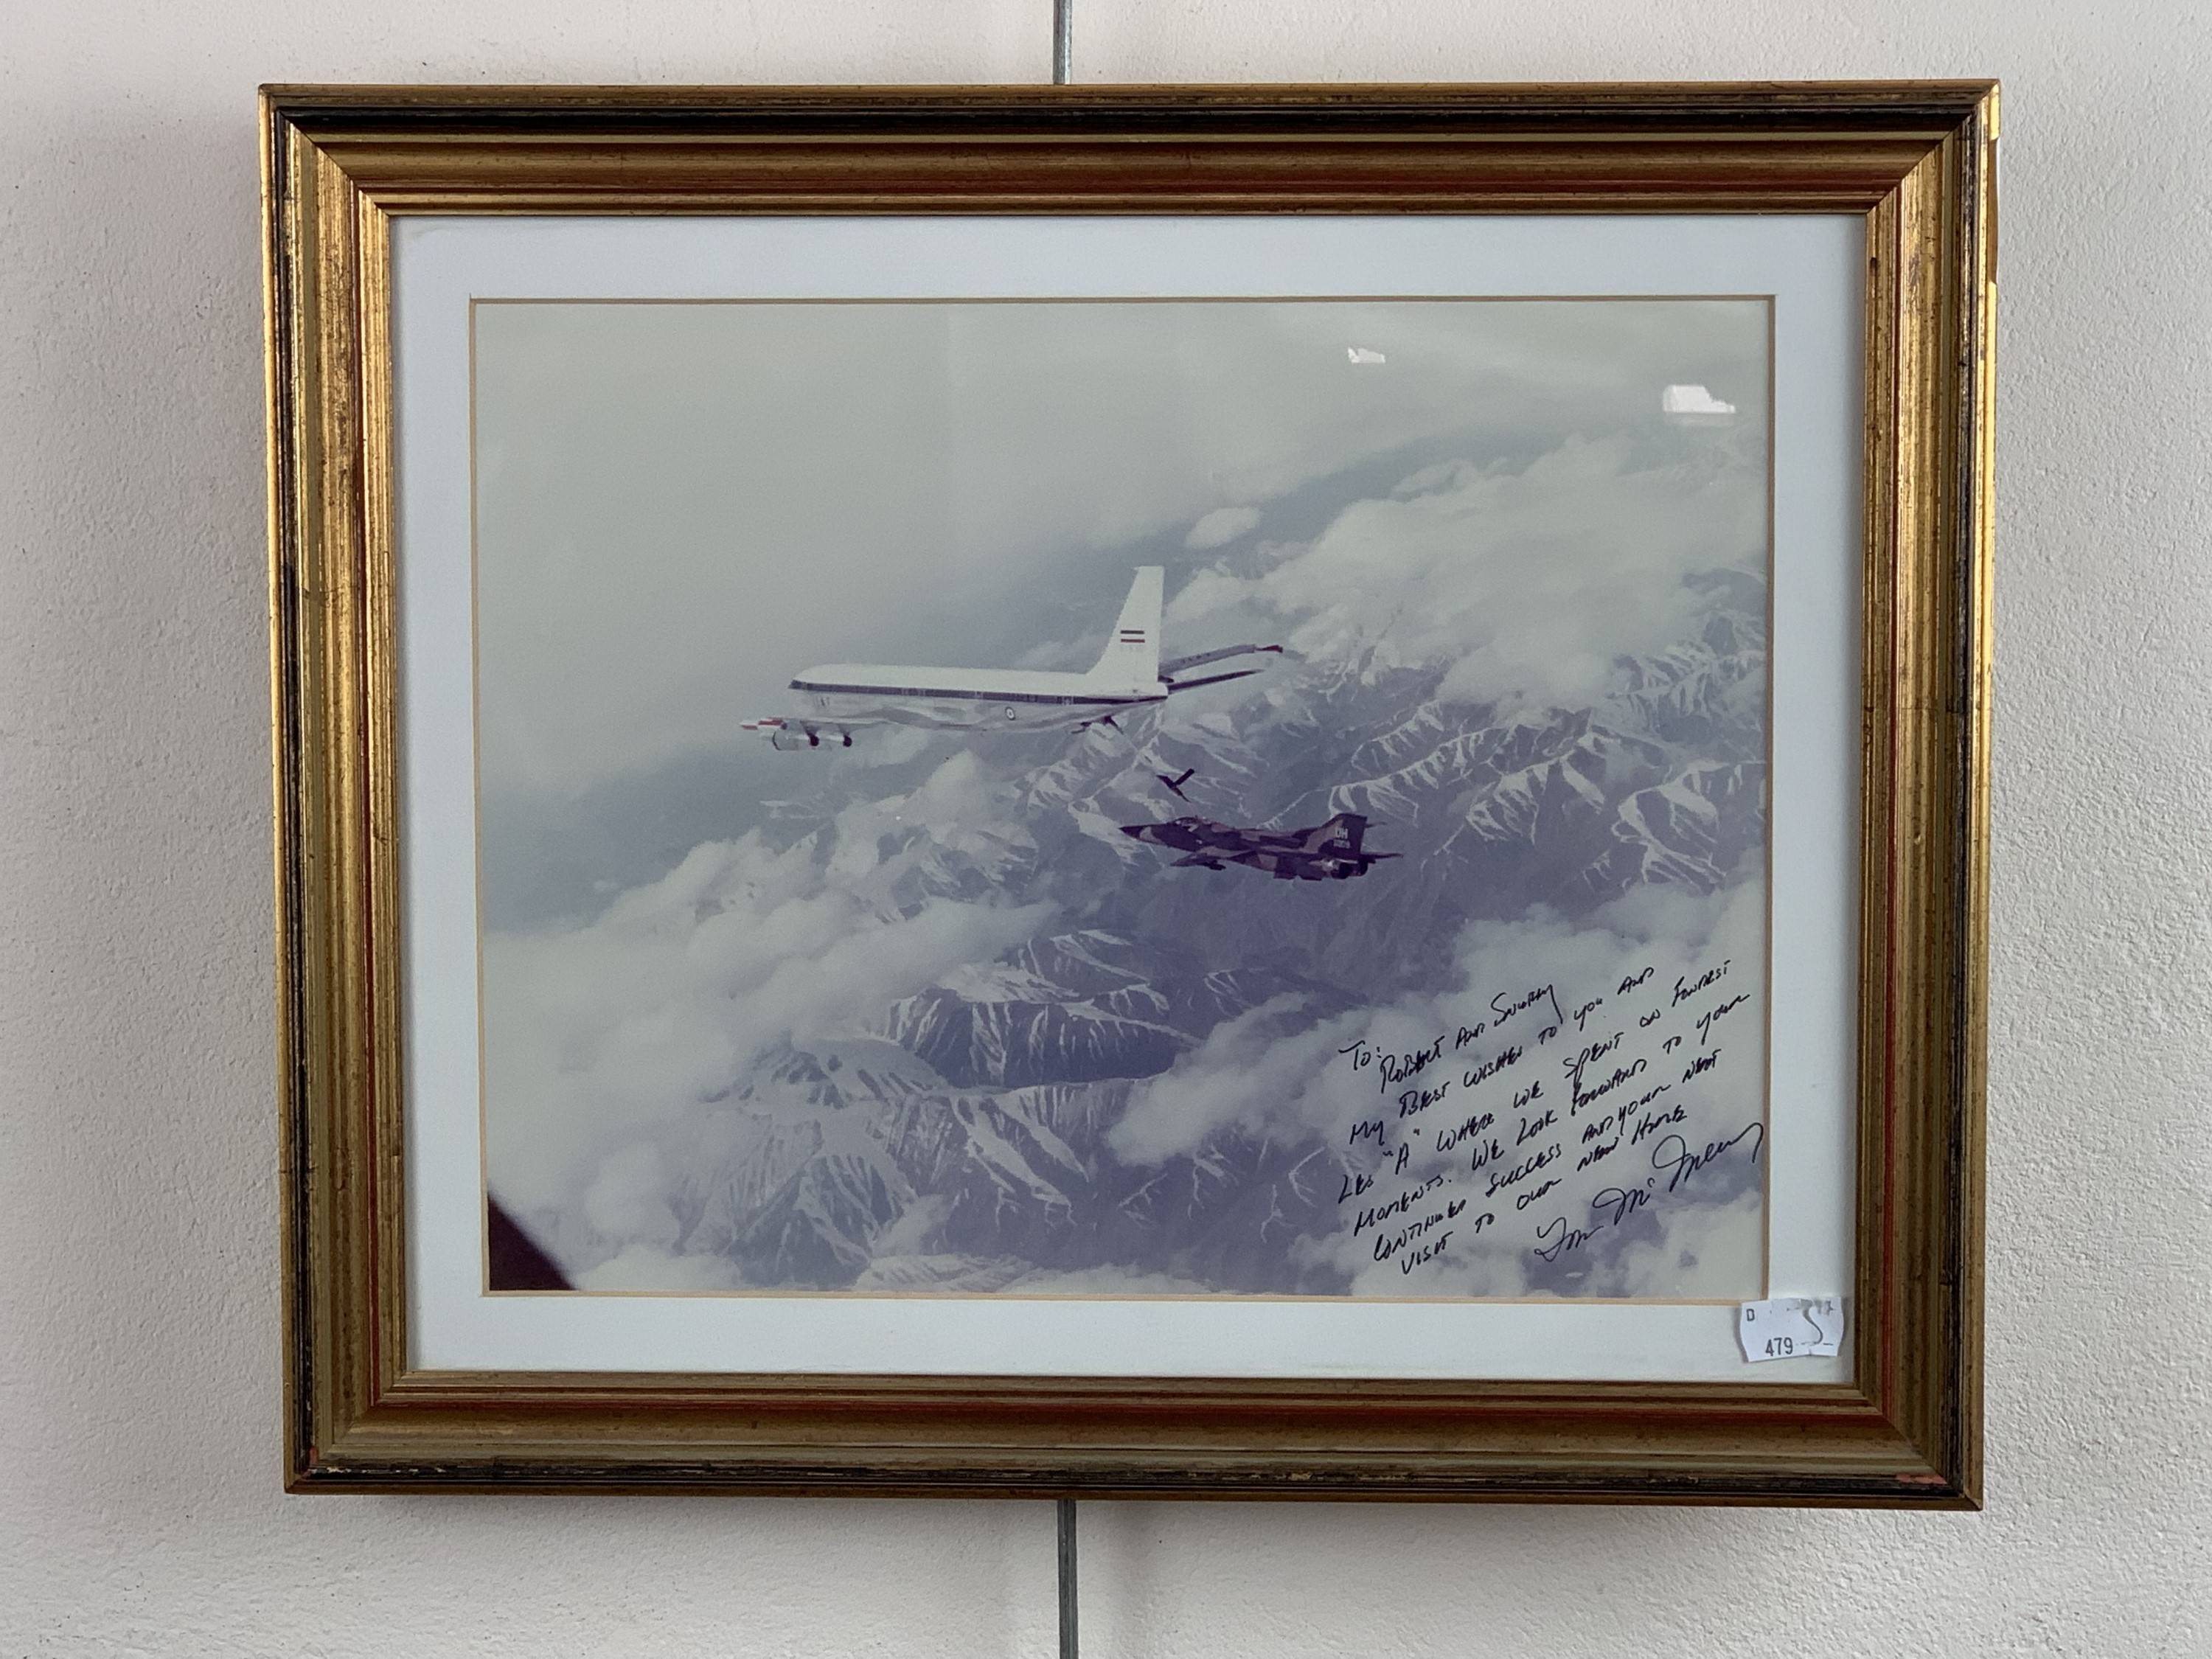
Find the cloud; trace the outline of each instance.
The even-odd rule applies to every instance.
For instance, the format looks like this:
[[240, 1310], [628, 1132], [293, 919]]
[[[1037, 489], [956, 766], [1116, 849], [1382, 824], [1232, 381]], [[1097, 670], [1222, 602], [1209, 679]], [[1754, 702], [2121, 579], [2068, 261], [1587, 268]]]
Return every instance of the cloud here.
[[1763, 1261], [1765, 1239], [1763, 1195], [1758, 1188], [1747, 1188], [1727, 1202], [1715, 1206], [1680, 1207], [1662, 1213], [1657, 1237], [1636, 1241], [1622, 1250], [1608, 1294], [1629, 1297], [1655, 1297], [1720, 1300], [1741, 1299], [1743, 1296], [1746, 1265]]
[[660, 1149], [649, 1142], [630, 1146], [605, 1159], [582, 1198], [584, 1217], [595, 1231], [610, 1237], [642, 1241], [665, 1251], [675, 1244], [681, 1228], [663, 1195], [668, 1182]]
[[1170, 621], [1188, 624], [1243, 611], [1292, 623], [1285, 643], [1305, 657], [1381, 667], [1449, 665], [1439, 693], [1449, 699], [1511, 707], [1588, 707], [1612, 689], [1618, 657], [1651, 654], [1691, 634], [1705, 597], [1685, 579], [1717, 568], [1763, 572], [1767, 560], [1764, 477], [1756, 466], [1652, 463], [1626, 436], [1593, 441], [1572, 438], [1516, 471], [1450, 463], [1413, 474], [1390, 496], [1362, 500], [1343, 509], [1314, 541], [1255, 577], [1210, 571], [1186, 584], [1170, 609]]
[[1118, 1156], [1133, 1164], [1157, 1164], [1175, 1154], [1192, 1152], [1215, 1133], [1237, 1123], [1272, 1121], [1296, 1116], [1307, 1092], [1337, 1053], [1340, 1031], [1352, 1031], [1367, 1023], [1364, 1016], [1307, 1026], [1298, 1018], [1306, 999], [1285, 994], [1217, 1026], [1194, 1052], [1182, 1057], [1168, 1073], [1138, 1085], [1123, 1118], [1108, 1133], [1108, 1143]]
[[1185, 547], [1197, 551], [1218, 548], [1245, 535], [1260, 523], [1261, 514], [1252, 507], [1224, 507], [1205, 514], [1188, 532], [1184, 541]]
[[1734, 404], [1717, 399], [1703, 385], [1670, 385], [1664, 389], [1662, 397], [1662, 412], [1668, 416], [1729, 416], [1738, 412]]
[[[1057, 911], [1050, 904], [1009, 905], [931, 897], [902, 904], [842, 882], [811, 839], [778, 851], [756, 836], [697, 847], [667, 878], [624, 894], [589, 925], [527, 934], [488, 933], [483, 981], [488, 1154], [492, 1184], [519, 1210], [581, 1211], [600, 1239], [664, 1248], [675, 1237], [664, 1196], [674, 1178], [656, 1147], [660, 1130], [693, 1115], [744, 1077], [758, 1056], [781, 1042], [861, 1031], [881, 1010], [964, 965], [989, 961], [1047, 927]], [[972, 834], [982, 788], [965, 757], [949, 763], [909, 795], [850, 810], [872, 868], [878, 830], [923, 823], [950, 839]]]
[[831, 765], [860, 767], [900, 766], [920, 757], [929, 746], [933, 734], [923, 728], [884, 724], [859, 731], [850, 750], [841, 748], [830, 758]]

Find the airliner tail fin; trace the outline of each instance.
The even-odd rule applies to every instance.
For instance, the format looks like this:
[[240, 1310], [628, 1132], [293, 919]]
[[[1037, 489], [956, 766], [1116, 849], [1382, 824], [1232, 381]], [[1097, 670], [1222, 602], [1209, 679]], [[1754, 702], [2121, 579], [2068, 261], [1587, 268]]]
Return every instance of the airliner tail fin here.
[[1139, 567], [1111, 638], [1090, 677], [1095, 682], [1137, 695], [1157, 695], [1159, 690], [1159, 640], [1164, 595], [1164, 571], [1162, 566]]

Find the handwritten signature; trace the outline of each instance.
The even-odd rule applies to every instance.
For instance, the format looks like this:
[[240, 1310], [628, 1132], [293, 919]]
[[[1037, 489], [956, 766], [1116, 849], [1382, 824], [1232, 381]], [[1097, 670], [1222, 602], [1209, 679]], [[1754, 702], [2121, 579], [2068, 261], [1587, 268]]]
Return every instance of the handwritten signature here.
[[[1754, 1121], [1729, 1137], [1707, 1142], [1701, 1151], [1692, 1152], [1681, 1135], [1669, 1134], [1653, 1145], [1650, 1164], [1659, 1174], [1645, 1179], [1640, 1185], [1607, 1188], [1591, 1199], [1592, 1220], [1584, 1227], [1573, 1227], [1564, 1215], [1556, 1217], [1536, 1230], [1540, 1243], [1531, 1252], [1545, 1262], [1555, 1261], [1564, 1254], [1583, 1248], [1600, 1231], [1620, 1226], [1662, 1193], [1673, 1194], [1682, 1183], [1747, 1141], [1746, 1157], [1755, 1164], [1764, 1146], [1765, 1122]], [[1663, 1188], [1657, 1184], [1661, 1175], [1667, 1178]]]

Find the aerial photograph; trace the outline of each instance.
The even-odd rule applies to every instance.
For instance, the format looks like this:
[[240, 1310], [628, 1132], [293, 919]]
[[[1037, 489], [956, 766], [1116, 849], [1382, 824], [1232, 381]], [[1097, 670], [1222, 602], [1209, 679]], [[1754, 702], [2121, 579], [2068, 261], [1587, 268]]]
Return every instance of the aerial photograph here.
[[1757, 297], [476, 303], [473, 316], [479, 921], [488, 1288], [495, 1291], [815, 1296], [1741, 1299], [1765, 1295], [1771, 314]]

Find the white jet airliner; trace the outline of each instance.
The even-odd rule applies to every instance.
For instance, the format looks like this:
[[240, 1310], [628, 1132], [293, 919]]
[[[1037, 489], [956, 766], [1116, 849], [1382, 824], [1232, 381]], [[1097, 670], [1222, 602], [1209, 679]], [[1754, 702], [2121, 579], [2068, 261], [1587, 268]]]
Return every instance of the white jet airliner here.
[[878, 724], [975, 731], [1023, 732], [1109, 723], [1117, 713], [1163, 702], [1174, 693], [1258, 673], [1254, 667], [1194, 678], [1176, 678], [1192, 669], [1245, 654], [1280, 652], [1279, 645], [1231, 647], [1164, 661], [1159, 656], [1163, 568], [1139, 567], [1104, 653], [1088, 673], [1011, 670], [988, 670], [842, 663], [810, 666], [789, 682], [799, 704], [799, 713], [742, 722], [742, 729], [766, 736], [778, 750], [817, 747], [828, 743], [850, 746], [854, 731]]

